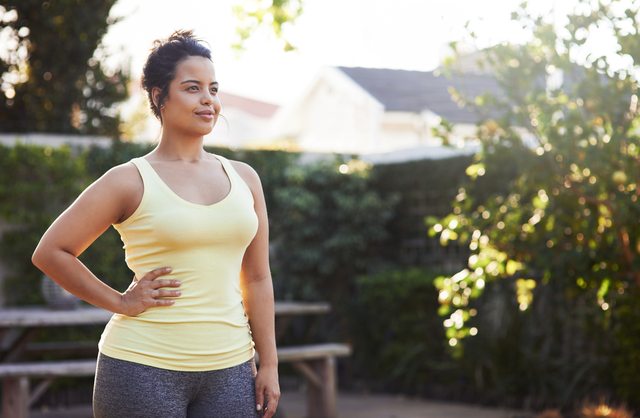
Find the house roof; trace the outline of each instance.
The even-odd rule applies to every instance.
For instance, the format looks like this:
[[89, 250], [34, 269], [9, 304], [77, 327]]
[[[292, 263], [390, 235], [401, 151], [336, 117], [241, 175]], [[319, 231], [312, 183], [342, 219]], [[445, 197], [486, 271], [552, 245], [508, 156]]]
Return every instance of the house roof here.
[[481, 117], [471, 109], [460, 107], [451, 97], [449, 86], [454, 87], [466, 96], [471, 98], [487, 92], [499, 93], [498, 85], [494, 78], [485, 74], [474, 74], [454, 75], [450, 78], [430, 72], [388, 69], [353, 67], [337, 67], [344, 73], [384, 105], [387, 111], [402, 111], [419, 113], [428, 110], [444, 118], [453, 123], [476, 123]]
[[219, 95], [224, 108], [224, 106], [237, 108], [255, 116], [263, 118], [268, 118], [274, 115], [277, 110], [278, 110], [279, 106], [274, 104], [226, 92], [220, 92]]

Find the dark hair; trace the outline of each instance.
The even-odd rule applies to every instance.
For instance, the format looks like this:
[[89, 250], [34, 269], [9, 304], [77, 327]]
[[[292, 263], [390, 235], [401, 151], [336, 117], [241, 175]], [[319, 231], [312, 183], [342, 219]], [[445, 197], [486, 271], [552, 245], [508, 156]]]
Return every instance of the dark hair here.
[[[177, 65], [181, 61], [191, 56], [200, 56], [211, 60], [211, 53], [209, 49], [203, 45], [199, 39], [195, 38], [192, 31], [182, 30], [177, 30], [165, 40], [155, 40], [151, 51], [143, 68], [142, 82], [142, 87], [146, 90], [150, 103], [151, 110], [156, 117], [161, 120], [161, 117], [159, 108], [167, 97], [169, 84], [174, 79]], [[152, 95], [152, 89], [158, 87], [161, 91], [158, 102], [154, 103]]]

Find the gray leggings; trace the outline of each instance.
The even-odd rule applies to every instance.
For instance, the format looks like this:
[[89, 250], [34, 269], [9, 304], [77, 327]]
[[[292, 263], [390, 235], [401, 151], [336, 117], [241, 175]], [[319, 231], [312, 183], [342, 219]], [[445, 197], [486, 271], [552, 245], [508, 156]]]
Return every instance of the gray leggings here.
[[226, 369], [198, 372], [188, 372], [168, 370], [112, 358], [100, 353], [98, 357], [93, 396], [93, 412], [95, 418], [214, 418], [257, 418], [253, 367], [253, 360]]

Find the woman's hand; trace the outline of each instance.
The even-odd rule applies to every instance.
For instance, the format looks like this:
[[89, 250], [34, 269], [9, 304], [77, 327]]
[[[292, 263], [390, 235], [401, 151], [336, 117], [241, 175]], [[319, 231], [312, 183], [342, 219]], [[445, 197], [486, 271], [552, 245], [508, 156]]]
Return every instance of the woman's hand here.
[[263, 366], [261, 365], [258, 370], [255, 379], [257, 408], [258, 412], [262, 412], [264, 418], [271, 418], [275, 414], [278, 404], [280, 396], [280, 391], [278, 379], [278, 373], [277, 366]]
[[169, 306], [174, 304], [176, 300], [170, 299], [160, 299], [168, 297], [178, 297], [182, 293], [178, 290], [160, 289], [170, 287], [178, 287], [182, 284], [177, 280], [158, 279], [159, 277], [171, 273], [171, 267], [164, 267], [155, 269], [147, 273], [138, 280], [134, 279], [130, 286], [121, 296], [121, 308], [119, 313], [129, 316], [135, 316], [143, 312], [149, 307], [164, 306]]

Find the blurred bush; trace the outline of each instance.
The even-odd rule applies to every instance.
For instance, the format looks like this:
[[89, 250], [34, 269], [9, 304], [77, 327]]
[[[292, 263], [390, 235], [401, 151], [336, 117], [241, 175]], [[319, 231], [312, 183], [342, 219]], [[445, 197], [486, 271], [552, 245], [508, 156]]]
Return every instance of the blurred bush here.
[[356, 281], [356, 291], [351, 304], [353, 317], [351, 335], [354, 353], [352, 357], [353, 371], [358, 378], [366, 380], [370, 387], [379, 390], [412, 394], [440, 394], [451, 382], [456, 366], [448, 354], [441, 318], [437, 314], [439, 297], [433, 282], [439, 273], [422, 268], [391, 269], [370, 275], [360, 275]]
[[0, 254], [3, 264], [11, 271], [5, 282], [4, 293], [9, 304], [31, 304], [44, 302], [40, 292], [40, 283], [41, 273], [30, 263], [31, 255], [41, 236], [56, 215], [62, 212], [66, 207], [80, 192], [86, 184], [84, 160], [76, 157], [69, 147], [57, 148], [22, 145], [11, 147], [0, 146], [0, 216], [7, 225], [0, 242]]

